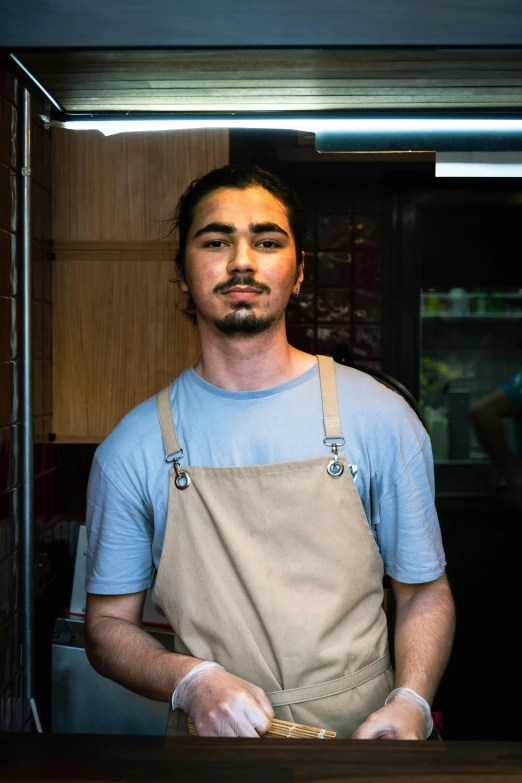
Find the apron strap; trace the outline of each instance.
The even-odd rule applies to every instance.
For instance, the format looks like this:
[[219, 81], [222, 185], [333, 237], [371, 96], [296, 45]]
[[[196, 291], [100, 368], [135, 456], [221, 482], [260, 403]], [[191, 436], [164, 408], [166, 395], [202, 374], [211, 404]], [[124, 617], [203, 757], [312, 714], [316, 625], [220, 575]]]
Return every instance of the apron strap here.
[[181, 451], [179, 444], [170, 401], [170, 388], [168, 385], [157, 394], [157, 408], [166, 456], [166, 460], [173, 455]]
[[388, 649], [384, 656], [365, 667], [351, 674], [340, 678], [315, 685], [266, 693], [273, 707], [287, 706], [335, 695], [356, 687], [385, 672], [390, 667], [390, 655]]
[[332, 357], [317, 355], [320, 377], [325, 434], [327, 439], [342, 439], [341, 426], [339, 414], [336, 378], [335, 371], [335, 364]]

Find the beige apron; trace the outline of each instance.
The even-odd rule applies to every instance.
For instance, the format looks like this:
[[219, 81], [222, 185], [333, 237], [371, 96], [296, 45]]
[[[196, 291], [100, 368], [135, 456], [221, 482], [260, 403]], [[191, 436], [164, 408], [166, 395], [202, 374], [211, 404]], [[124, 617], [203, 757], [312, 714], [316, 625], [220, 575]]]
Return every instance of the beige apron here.
[[[342, 445], [334, 362], [330, 357], [318, 357], [321, 383], [326, 446], [333, 451], [314, 459], [238, 468], [183, 466], [167, 388], [158, 393], [157, 404], [167, 460], [175, 463], [170, 473], [168, 513], [164, 543], [155, 588], [155, 598], [174, 630], [174, 651], [220, 663], [226, 670], [263, 688], [275, 709], [276, 717], [336, 731], [339, 738], [348, 738], [370, 713], [381, 707], [395, 684], [388, 651], [386, 618], [383, 611], [382, 562], [353, 479], [343, 454], [336, 455], [336, 444]], [[186, 713], [169, 710], [167, 734], [188, 734]]]

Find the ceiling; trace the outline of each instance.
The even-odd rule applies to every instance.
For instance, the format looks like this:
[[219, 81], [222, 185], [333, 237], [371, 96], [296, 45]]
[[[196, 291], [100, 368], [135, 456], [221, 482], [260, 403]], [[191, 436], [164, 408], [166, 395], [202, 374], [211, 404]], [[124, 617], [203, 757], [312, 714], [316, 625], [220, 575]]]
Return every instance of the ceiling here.
[[521, 0], [298, 0], [160, 0], [0, 0], [0, 48], [104, 48], [263, 47], [400, 46], [522, 46]]
[[222, 112], [365, 110], [433, 110], [486, 109], [519, 111], [522, 104], [522, 47], [499, 49], [439, 48], [252, 49], [146, 50], [77, 50], [59, 49], [15, 50], [16, 56], [67, 113], [148, 111], [153, 112]]

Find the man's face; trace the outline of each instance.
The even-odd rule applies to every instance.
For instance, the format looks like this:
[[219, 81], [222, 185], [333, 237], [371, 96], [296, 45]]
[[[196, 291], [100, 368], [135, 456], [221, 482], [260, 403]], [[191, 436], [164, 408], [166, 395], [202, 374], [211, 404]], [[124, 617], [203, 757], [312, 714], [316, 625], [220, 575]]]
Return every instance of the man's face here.
[[185, 259], [186, 279], [180, 283], [181, 290], [190, 293], [195, 303], [199, 324], [201, 319], [213, 325], [225, 334], [245, 336], [263, 332], [282, 320], [291, 293], [301, 283], [303, 276], [302, 266], [297, 267], [295, 246], [284, 205], [264, 188], [254, 187], [244, 190], [225, 188], [215, 191], [197, 205], [193, 222], [188, 232]]

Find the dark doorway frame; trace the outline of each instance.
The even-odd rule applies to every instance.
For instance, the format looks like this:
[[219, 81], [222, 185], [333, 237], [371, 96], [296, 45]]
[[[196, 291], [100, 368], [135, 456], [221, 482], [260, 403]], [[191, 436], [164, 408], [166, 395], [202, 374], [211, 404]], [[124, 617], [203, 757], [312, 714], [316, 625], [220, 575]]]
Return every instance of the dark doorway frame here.
[[394, 176], [383, 182], [382, 304], [382, 370], [399, 380], [417, 400], [419, 395], [420, 333], [420, 290], [430, 276], [441, 286], [522, 286], [522, 262], [518, 266], [502, 253], [506, 246], [502, 242], [494, 249], [490, 266], [483, 265], [480, 272], [470, 266], [470, 259], [464, 257], [456, 259], [450, 270], [435, 275], [426, 265], [424, 229], [427, 213], [437, 210], [446, 210], [454, 214], [456, 219], [463, 210], [516, 209], [520, 211], [521, 238], [522, 234], [522, 187], [517, 179], [510, 180], [486, 179], [436, 180], [433, 175], [405, 173], [403, 177]]

